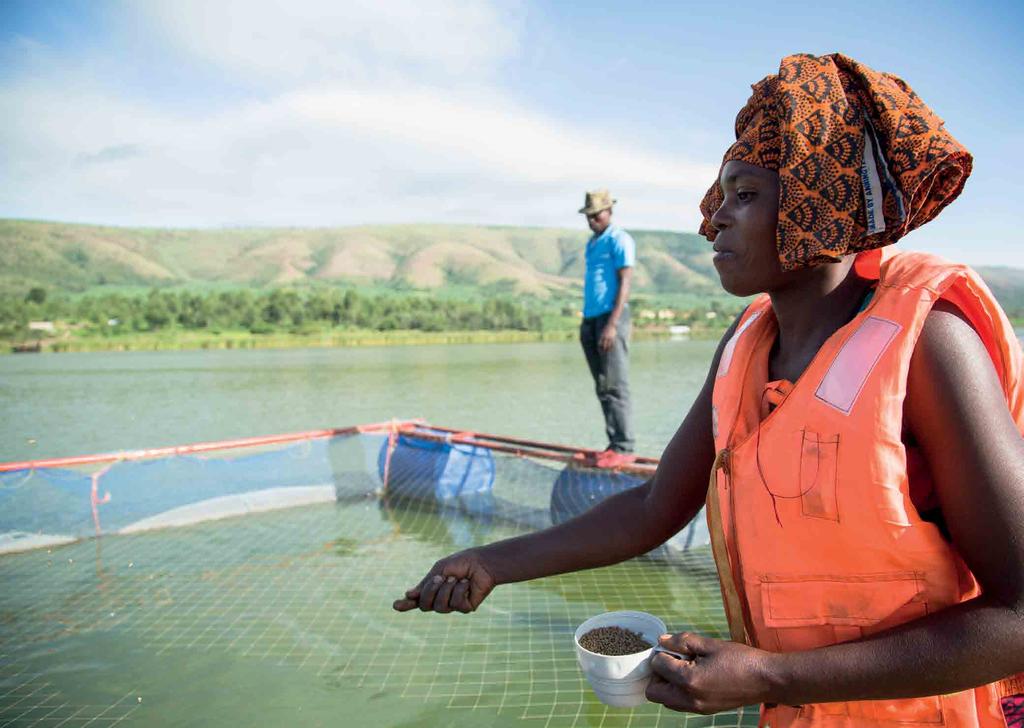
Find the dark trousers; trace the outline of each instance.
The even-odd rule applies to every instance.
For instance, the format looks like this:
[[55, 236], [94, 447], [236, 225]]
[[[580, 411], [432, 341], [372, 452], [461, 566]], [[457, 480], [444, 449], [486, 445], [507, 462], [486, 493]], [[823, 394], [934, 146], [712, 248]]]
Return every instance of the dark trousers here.
[[633, 452], [634, 438], [628, 376], [628, 352], [631, 327], [629, 309], [625, 306], [619, 319], [614, 345], [606, 353], [599, 350], [599, 341], [610, 314], [583, 319], [580, 330], [580, 339], [595, 385], [595, 390], [603, 411], [610, 450], [621, 452]]

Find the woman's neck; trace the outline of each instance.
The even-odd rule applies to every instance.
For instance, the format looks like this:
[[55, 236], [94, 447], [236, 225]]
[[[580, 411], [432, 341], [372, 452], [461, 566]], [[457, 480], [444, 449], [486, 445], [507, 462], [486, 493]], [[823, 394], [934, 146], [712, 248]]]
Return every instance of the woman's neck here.
[[808, 270], [786, 287], [769, 292], [779, 332], [770, 356], [769, 375], [771, 379], [785, 379], [795, 381], [827, 339], [856, 315], [872, 282], [859, 276], [852, 270], [854, 257], [850, 255], [839, 263], [822, 265]]

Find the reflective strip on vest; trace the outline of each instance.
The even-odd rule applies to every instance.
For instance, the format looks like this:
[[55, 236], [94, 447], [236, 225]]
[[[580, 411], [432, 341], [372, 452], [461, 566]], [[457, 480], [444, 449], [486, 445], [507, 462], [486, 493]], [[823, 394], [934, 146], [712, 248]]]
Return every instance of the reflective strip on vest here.
[[735, 332], [723, 349], [717, 374], [717, 377], [722, 377], [727, 375], [738, 339], [744, 331], [760, 317], [762, 311], [755, 311]]
[[820, 384], [815, 394], [817, 398], [844, 413], [849, 414], [863, 386], [878, 360], [901, 328], [898, 323], [873, 316], [867, 318], [841, 348]]

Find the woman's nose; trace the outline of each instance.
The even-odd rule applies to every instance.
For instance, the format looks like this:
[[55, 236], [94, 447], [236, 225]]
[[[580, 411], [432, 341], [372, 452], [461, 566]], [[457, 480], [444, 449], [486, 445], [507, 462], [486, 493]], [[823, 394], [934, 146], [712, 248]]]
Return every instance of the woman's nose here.
[[730, 224], [728, 213], [724, 201], [710, 218], [710, 224], [716, 231], [720, 231]]

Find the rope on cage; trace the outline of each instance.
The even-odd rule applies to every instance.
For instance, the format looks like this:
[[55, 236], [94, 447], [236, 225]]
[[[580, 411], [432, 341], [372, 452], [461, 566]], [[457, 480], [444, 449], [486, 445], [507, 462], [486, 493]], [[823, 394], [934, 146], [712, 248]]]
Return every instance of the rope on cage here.
[[389, 422], [388, 433], [388, 440], [383, 472], [383, 490], [387, 493], [389, 482], [390, 468], [391, 460], [396, 444], [399, 430], [397, 420], [393, 419]]
[[91, 475], [91, 483], [90, 502], [92, 515], [97, 537], [102, 534], [99, 517], [98, 506], [109, 503], [111, 499], [110, 491], [106, 491], [102, 499], [98, 497], [98, 486], [100, 478], [108, 472], [119, 460], [110, 463], [95, 473]]

